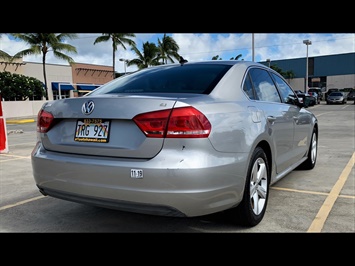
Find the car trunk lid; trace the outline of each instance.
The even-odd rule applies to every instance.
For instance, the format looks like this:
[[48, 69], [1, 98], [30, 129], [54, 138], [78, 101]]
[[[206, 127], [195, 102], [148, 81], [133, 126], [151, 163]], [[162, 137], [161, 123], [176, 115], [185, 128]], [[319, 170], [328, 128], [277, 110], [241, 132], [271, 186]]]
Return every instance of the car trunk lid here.
[[172, 109], [176, 102], [177, 98], [141, 96], [109, 95], [103, 95], [103, 96], [72, 98], [48, 102], [43, 108], [54, 116], [54, 125], [45, 133], [39, 133], [44, 147], [49, 151], [62, 152], [74, 154], [102, 156], [122, 157], [129, 158], [141, 158], [145, 159], [154, 157], [161, 149], [165, 138], [147, 138], [142, 131], [132, 119], [139, 114], [152, 111]]

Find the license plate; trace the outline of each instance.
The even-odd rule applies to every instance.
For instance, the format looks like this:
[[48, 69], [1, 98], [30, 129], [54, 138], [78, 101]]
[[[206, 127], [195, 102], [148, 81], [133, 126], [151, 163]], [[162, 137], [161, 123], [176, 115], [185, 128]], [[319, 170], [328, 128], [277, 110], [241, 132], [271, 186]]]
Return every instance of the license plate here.
[[110, 122], [109, 120], [97, 119], [82, 119], [77, 121], [74, 140], [76, 141], [83, 142], [91, 142], [108, 143], [109, 139]]

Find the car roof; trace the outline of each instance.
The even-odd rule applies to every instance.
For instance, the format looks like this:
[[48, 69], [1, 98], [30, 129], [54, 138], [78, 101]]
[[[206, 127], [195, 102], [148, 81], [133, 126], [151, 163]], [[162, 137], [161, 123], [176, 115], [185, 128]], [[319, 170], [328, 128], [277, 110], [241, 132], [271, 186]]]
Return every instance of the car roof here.
[[173, 63], [161, 65], [153, 66], [148, 67], [146, 70], [148, 69], [155, 68], [162, 68], [166, 67], [168, 68], [173, 66], [188, 65], [196, 65], [201, 64], [199, 65], [210, 64], [214, 64], [219, 65], [217, 64], [224, 65], [235, 65], [239, 70], [244, 71], [250, 67], [257, 67], [261, 68], [266, 69], [271, 72], [278, 74], [279, 76], [283, 78], [282, 75], [273, 69], [266, 66], [260, 63], [252, 61], [248, 61], [240, 60], [242, 61], [236, 60], [204, 60], [202, 61], [189, 61], [185, 63], [181, 64], [182, 63]]
[[[267, 68], [266, 66], [260, 63], [251, 61], [247, 61], [241, 60], [242, 61], [236, 60], [205, 60], [201, 61], [189, 61], [185, 63], [183, 63], [184, 65], [197, 64], [212, 64], [231, 65], [239, 65], [244, 67], [247, 68], [251, 66], [257, 66], [265, 68]], [[179, 63], [173, 63], [169, 64], [154, 66], [148, 68], [161, 67], [166, 67], [176, 65], [182, 65]]]

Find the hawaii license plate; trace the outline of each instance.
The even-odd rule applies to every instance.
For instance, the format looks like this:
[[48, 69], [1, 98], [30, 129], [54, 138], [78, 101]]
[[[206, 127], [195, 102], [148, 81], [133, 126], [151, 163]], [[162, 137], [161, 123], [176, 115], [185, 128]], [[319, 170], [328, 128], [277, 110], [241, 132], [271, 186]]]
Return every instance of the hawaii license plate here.
[[83, 142], [92, 142], [107, 143], [109, 140], [110, 120], [96, 119], [81, 119], [77, 121], [74, 140], [76, 141]]

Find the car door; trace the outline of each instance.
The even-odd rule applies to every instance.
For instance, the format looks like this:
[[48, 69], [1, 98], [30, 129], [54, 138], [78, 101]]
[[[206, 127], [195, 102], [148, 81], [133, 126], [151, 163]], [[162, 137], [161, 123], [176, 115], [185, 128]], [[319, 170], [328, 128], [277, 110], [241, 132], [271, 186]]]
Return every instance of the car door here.
[[256, 96], [255, 96], [257, 108], [262, 111], [268, 123], [267, 128], [267, 132], [271, 139], [270, 143], [274, 151], [274, 155], [276, 164], [276, 172], [281, 173], [290, 166], [290, 162], [294, 160], [293, 148], [294, 132], [295, 124], [293, 110], [291, 109], [289, 104], [285, 104], [282, 100], [274, 82], [267, 70], [259, 68], [254, 68], [249, 71], [253, 86]]
[[282, 102], [285, 103], [288, 108], [287, 112], [285, 113], [294, 124], [293, 129], [294, 129], [292, 145], [292, 149], [290, 150], [289, 159], [292, 164], [298, 162], [306, 153], [308, 149], [309, 145], [310, 129], [310, 123], [312, 123], [311, 114], [307, 110], [296, 105], [294, 100], [297, 96], [292, 89], [285, 80], [284, 80], [278, 75], [272, 72], [272, 76], [276, 84], [282, 99]]

